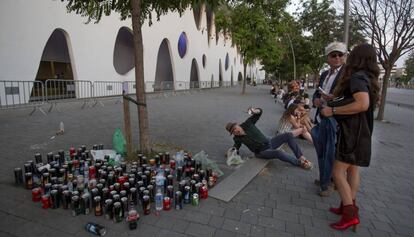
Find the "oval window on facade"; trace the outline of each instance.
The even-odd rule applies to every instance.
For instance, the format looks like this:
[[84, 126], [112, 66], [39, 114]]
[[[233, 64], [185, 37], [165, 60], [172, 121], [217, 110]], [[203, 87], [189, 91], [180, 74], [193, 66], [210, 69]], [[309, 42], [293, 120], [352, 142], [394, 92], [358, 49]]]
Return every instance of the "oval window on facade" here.
[[180, 35], [178, 42], [178, 51], [181, 58], [184, 58], [185, 54], [186, 56], [187, 50], [188, 40], [185, 32], [182, 32]]

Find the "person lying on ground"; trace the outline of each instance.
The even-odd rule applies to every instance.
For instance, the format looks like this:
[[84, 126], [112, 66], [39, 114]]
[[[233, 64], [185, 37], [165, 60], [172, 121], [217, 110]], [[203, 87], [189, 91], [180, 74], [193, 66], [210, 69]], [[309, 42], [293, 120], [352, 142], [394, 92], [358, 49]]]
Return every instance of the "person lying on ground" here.
[[[240, 124], [234, 122], [230, 122], [226, 125], [226, 129], [233, 137], [234, 143], [233, 147], [239, 150], [243, 143], [250, 151], [254, 153], [257, 158], [266, 159], [279, 159], [283, 161], [288, 162], [295, 166], [299, 166], [305, 169], [311, 169], [313, 164], [304, 157], [300, 148], [294, 138], [294, 135], [291, 131], [271, 138], [266, 137], [255, 125], [262, 114], [262, 108], [251, 108], [247, 111], [252, 115], [244, 122]], [[293, 156], [279, 149], [278, 148], [286, 142], [295, 155]]]

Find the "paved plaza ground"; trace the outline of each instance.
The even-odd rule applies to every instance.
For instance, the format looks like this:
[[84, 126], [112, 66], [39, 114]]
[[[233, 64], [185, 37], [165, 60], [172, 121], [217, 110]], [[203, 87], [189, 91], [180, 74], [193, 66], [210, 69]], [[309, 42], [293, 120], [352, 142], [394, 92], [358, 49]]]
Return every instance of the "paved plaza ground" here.
[[[122, 105], [114, 100], [104, 101], [104, 107], [98, 106], [81, 109], [81, 104], [73, 103], [59, 106], [60, 113], [56, 110], [45, 116], [37, 112], [32, 116], [28, 116], [29, 110], [14, 110], [0, 111], [0, 189], [0, 236], [93, 236], [84, 230], [84, 225], [90, 221], [107, 226], [107, 236], [296, 236], [414, 236], [414, 173], [413, 169], [414, 109], [409, 106], [399, 106], [395, 104], [414, 105], [414, 91], [391, 89], [390, 93], [391, 103], [386, 106], [386, 122], [376, 122], [373, 139], [373, 153], [371, 167], [361, 169], [361, 185], [357, 201], [360, 207], [361, 223], [356, 234], [349, 230], [341, 232], [331, 230], [328, 224], [339, 219], [336, 215], [329, 213], [328, 208], [339, 204], [339, 197], [337, 193], [328, 198], [322, 198], [317, 195], [317, 187], [312, 183], [318, 175], [317, 168], [306, 171], [275, 159], [228, 204], [211, 198], [202, 201], [199, 207], [186, 205], [182, 211], [161, 212], [160, 215], [141, 216], [137, 230], [129, 231], [125, 223], [116, 224], [101, 217], [97, 219], [94, 215], [72, 217], [69, 210], [43, 210], [38, 203], [32, 203], [30, 191], [14, 186], [13, 167], [22, 167], [25, 161], [32, 159], [35, 152], [45, 153], [84, 144], [88, 146], [101, 142], [109, 149], [112, 144], [112, 135], [116, 127], [122, 127]], [[278, 120], [283, 111], [282, 105], [276, 104], [270, 96], [268, 86], [248, 87], [246, 96], [240, 96], [241, 87], [214, 89], [183, 93], [173, 96], [154, 94], [148, 96], [151, 139], [154, 143], [169, 144], [196, 152], [203, 150], [209, 154], [209, 158], [215, 160], [225, 173], [225, 178], [236, 169], [225, 165], [224, 153], [232, 144], [232, 139], [223, 127], [229, 121], [243, 122], [248, 116], [244, 111], [248, 106], [259, 106], [265, 111], [257, 125], [269, 137], [275, 133]], [[316, 163], [316, 155], [312, 146], [301, 140], [300, 144], [306, 157]], [[64, 122], [66, 134], [51, 139], [62, 121]], [[132, 122], [137, 123], [137, 111], [132, 108]], [[137, 126], [134, 124], [134, 143], [137, 144]], [[248, 150], [242, 149], [242, 155], [249, 155]]]

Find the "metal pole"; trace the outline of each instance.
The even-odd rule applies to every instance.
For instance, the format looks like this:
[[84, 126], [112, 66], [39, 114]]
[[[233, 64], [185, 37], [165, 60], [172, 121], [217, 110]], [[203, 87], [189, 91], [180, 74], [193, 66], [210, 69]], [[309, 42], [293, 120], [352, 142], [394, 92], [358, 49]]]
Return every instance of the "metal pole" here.
[[290, 37], [289, 34], [286, 34], [288, 38], [292, 53], [293, 60], [294, 74], [294, 80], [296, 80], [296, 63], [294, 50], [292, 42]]
[[344, 36], [343, 41], [345, 44], [348, 49], [349, 33], [349, 0], [344, 0]]

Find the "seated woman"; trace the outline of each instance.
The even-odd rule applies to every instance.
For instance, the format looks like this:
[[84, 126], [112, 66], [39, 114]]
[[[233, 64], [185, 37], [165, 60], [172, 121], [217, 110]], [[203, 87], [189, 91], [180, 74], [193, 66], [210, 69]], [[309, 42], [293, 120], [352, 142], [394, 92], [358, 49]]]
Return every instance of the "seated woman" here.
[[[305, 139], [311, 143], [313, 143], [313, 141], [307, 126], [303, 125], [301, 121], [301, 111], [301, 107], [297, 104], [291, 104], [282, 116], [279, 122], [278, 133], [281, 134], [289, 132], [293, 132], [292, 133], [295, 137], [300, 135]], [[305, 127], [307, 131], [302, 131], [303, 127]], [[297, 131], [301, 131], [303, 132], [299, 132]]]
[[300, 104], [298, 104], [298, 108], [297, 109], [299, 113], [299, 116], [300, 124], [304, 126], [310, 134], [310, 132], [314, 125], [309, 116], [309, 110], [311, 109], [306, 109], [304, 105]]

